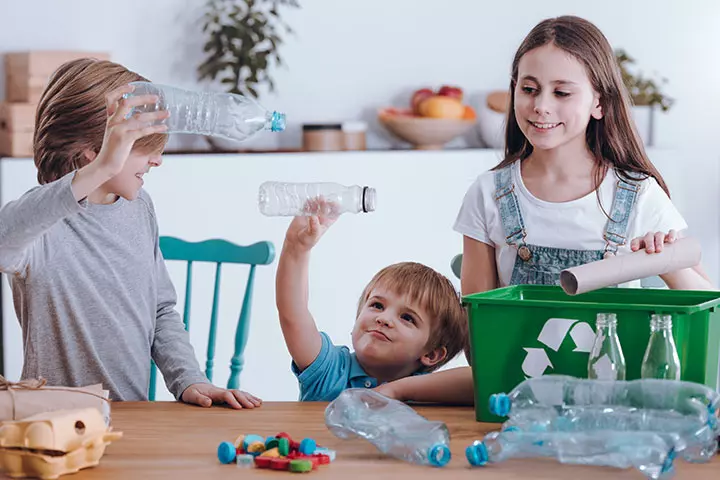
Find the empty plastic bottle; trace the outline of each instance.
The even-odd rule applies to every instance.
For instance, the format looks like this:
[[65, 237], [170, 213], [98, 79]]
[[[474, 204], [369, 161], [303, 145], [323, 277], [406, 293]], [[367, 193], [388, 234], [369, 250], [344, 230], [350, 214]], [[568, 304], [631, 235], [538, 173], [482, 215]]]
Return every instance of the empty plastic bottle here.
[[716, 413], [720, 398], [716, 392], [703, 385], [689, 382], [649, 379], [626, 381], [608, 381], [579, 379], [572, 377], [551, 375], [527, 380], [516, 387], [509, 395], [499, 394], [491, 396], [490, 409], [494, 414], [510, 416], [504, 427], [529, 432], [558, 431], [582, 432], [613, 431], [642, 431], [659, 434], [664, 438], [674, 438], [676, 451], [690, 462], [707, 462], [717, 451], [717, 437], [720, 433]]
[[626, 370], [625, 360], [617, 333], [617, 318], [615, 314], [598, 313], [596, 321], [596, 333], [593, 345], [588, 360], [588, 378], [592, 379], [615, 380], [625, 380]]
[[633, 408], [671, 410], [684, 415], [701, 415], [715, 414], [720, 403], [720, 397], [718, 393], [704, 385], [692, 382], [651, 379], [640, 379], [628, 381], [613, 381], [584, 379], [563, 375], [546, 375], [539, 377], [530, 378], [520, 383], [509, 394], [501, 393], [490, 395], [489, 408], [492, 413], [499, 416], [514, 416], [525, 410], [540, 407], [549, 407], [561, 409], [573, 406], [621, 406]]
[[717, 450], [717, 436], [720, 432], [714, 417], [707, 412], [684, 415], [672, 410], [642, 409], [619, 406], [588, 405], [567, 407], [562, 409], [537, 407], [520, 412], [505, 423], [504, 429], [529, 432], [566, 432], [589, 433], [603, 431], [655, 433], [672, 445], [677, 453], [687, 460], [693, 462], [708, 462]]
[[221, 137], [232, 140], [244, 141], [264, 130], [279, 132], [285, 130], [285, 114], [274, 111], [270, 112], [248, 97], [236, 94], [209, 92], [191, 91], [165, 85], [148, 82], [131, 82], [135, 89], [124, 97], [143, 95], [157, 95], [159, 99], [157, 103], [134, 107], [129, 114], [165, 110], [170, 112], [170, 117], [155, 123], [165, 123], [168, 128], [167, 133], [190, 133]]
[[508, 430], [488, 433], [481, 441], [476, 441], [466, 449], [466, 456], [471, 465], [480, 466], [489, 463], [496, 463], [515, 458], [552, 457], [565, 464], [575, 464], [624, 468], [636, 468], [649, 478], [656, 479], [672, 474], [675, 455], [674, 448], [658, 435], [646, 432], [527, 432]]
[[365, 213], [374, 211], [376, 206], [376, 189], [366, 186], [362, 187], [357, 185], [347, 186], [331, 182], [306, 183], [264, 182], [259, 188], [258, 201], [261, 213], [267, 216], [337, 216], [343, 213]]
[[444, 423], [425, 419], [404, 403], [384, 396], [372, 390], [358, 388], [346, 389], [325, 409], [325, 421], [328, 428], [338, 438], [345, 439], [357, 436], [367, 440], [383, 453], [395, 458], [419, 465], [444, 466], [450, 461], [451, 455], [449, 446], [450, 438], [449, 431]]
[[669, 315], [655, 315], [651, 315], [650, 326], [651, 333], [641, 366], [641, 378], [648, 378], [680, 380], [680, 363], [678, 354], [672, 332], [672, 317]]

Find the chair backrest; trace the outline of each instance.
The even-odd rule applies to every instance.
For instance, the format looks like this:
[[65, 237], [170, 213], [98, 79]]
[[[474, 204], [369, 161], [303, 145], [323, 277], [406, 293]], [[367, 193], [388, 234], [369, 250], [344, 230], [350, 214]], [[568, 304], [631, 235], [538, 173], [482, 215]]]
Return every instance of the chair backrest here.
[[461, 274], [462, 260], [463, 255], [461, 254], [456, 254], [452, 259], [450, 264], [452, 272], [453, 272], [455, 276], [459, 279], [461, 278]]
[[[244, 363], [243, 352], [247, 342], [253, 290], [255, 269], [256, 265], [268, 265], [274, 260], [275, 254], [274, 245], [268, 241], [261, 241], [248, 246], [242, 246], [220, 239], [212, 239], [199, 242], [188, 242], [178, 238], [165, 236], [160, 238], [160, 249], [166, 261], [187, 261], [185, 297], [183, 320], [186, 330], [189, 330], [192, 283], [192, 267], [194, 262], [208, 262], [216, 264], [214, 291], [210, 322], [205, 371], [208, 380], [212, 382], [214, 364], [221, 269], [222, 263], [245, 264], [250, 266], [243, 302], [236, 329], [234, 351], [230, 364], [231, 373], [226, 388], [233, 389], [239, 388], [239, 377]], [[148, 397], [151, 401], [155, 399], [157, 370], [156, 365], [152, 362]]]

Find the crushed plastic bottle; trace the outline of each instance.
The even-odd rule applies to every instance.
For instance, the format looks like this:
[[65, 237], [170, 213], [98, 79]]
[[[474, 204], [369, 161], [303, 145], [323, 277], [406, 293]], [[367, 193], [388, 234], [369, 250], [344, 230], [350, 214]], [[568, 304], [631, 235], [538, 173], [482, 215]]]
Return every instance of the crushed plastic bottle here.
[[534, 408], [514, 416], [504, 424], [504, 429], [531, 432], [569, 432], [584, 433], [604, 431], [627, 432], [645, 432], [657, 434], [675, 448], [676, 453], [688, 461], [700, 463], [709, 461], [716, 452], [718, 446], [717, 439], [718, 432], [716, 419], [711, 416], [683, 415], [673, 411], [637, 409], [624, 407], [586, 406], [582, 407], [570, 407], [560, 410], [549, 408]]
[[149, 104], [133, 108], [127, 116], [137, 113], [165, 110], [170, 112], [170, 117], [154, 123], [165, 123], [168, 128], [167, 133], [189, 133], [220, 137], [238, 141], [244, 141], [263, 131], [282, 132], [285, 128], [285, 114], [274, 111], [269, 111], [248, 97], [236, 94], [210, 92], [192, 91], [170, 86], [148, 82], [130, 82], [134, 89], [131, 93], [123, 95], [127, 98], [139, 95], [157, 95], [159, 99], [156, 104]]
[[632, 408], [671, 410], [684, 414], [697, 414], [703, 416], [716, 413], [720, 402], [720, 395], [708, 387], [694, 382], [651, 379], [641, 379], [626, 381], [612, 381], [584, 379], [563, 375], [546, 375], [539, 377], [529, 378], [519, 384], [509, 393], [501, 393], [490, 395], [489, 406], [491, 413], [500, 416], [507, 416], [532, 407], [545, 407], [566, 408], [572, 406], [600, 405], [605, 406], [622, 406]]
[[[502, 413], [508, 408], [509, 419], [504, 426], [528, 432], [559, 431], [572, 432], [588, 432], [607, 431], [656, 433], [670, 442], [674, 442], [675, 451], [690, 462], [708, 462], [718, 449], [717, 437], [720, 432], [716, 416], [718, 394], [705, 386], [690, 382], [654, 380], [637, 380], [626, 382], [610, 382], [578, 379], [571, 377], [549, 376], [529, 380], [519, 385], [510, 395], [515, 397], [510, 408], [509, 397], [501, 394], [491, 400], [491, 410]], [[545, 391], [551, 385], [555, 391]]]
[[551, 457], [562, 463], [623, 468], [636, 468], [648, 478], [655, 479], [672, 476], [675, 454], [673, 446], [658, 435], [648, 432], [615, 432], [611, 431], [593, 432], [526, 432], [515, 430], [506, 430], [501, 432], [492, 432], [486, 435], [482, 441], [476, 441], [466, 449], [466, 457], [471, 465], [480, 466], [490, 463], [497, 463], [513, 458]]
[[362, 187], [357, 185], [347, 186], [336, 183], [326, 182], [306, 183], [265, 182], [259, 187], [258, 202], [261, 213], [267, 216], [307, 216], [311, 215], [330, 216], [337, 216], [344, 213], [365, 213], [374, 211], [376, 206], [376, 192], [374, 188], [366, 186]]
[[404, 403], [384, 396], [372, 390], [357, 388], [345, 389], [326, 409], [325, 414], [326, 427], [337, 437], [343, 439], [361, 437], [373, 444], [379, 451], [392, 457], [414, 464], [442, 467], [450, 461], [451, 455], [449, 444], [450, 436], [446, 425], [441, 422], [427, 420]]

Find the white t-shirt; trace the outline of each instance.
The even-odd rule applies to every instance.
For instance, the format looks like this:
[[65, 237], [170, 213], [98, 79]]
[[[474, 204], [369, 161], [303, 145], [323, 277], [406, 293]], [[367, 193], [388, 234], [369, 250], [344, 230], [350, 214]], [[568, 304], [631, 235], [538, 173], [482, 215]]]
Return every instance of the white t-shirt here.
[[[610, 216], [617, 183], [617, 174], [610, 169], [598, 190], [605, 213], [601, 210], [595, 190], [582, 198], [566, 202], [548, 202], [537, 198], [526, 188], [520, 174], [520, 160], [512, 165], [512, 177], [519, 206], [527, 232], [526, 243], [539, 246], [569, 249], [592, 250], [604, 250], [606, 243], [603, 237], [607, 222], [606, 213]], [[494, 171], [487, 171], [480, 175], [467, 191], [453, 229], [464, 235], [494, 247], [500, 286], [509, 285], [517, 254], [517, 247], [506, 244], [504, 231], [495, 197]], [[618, 249], [618, 255], [629, 253], [631, 239], [653, 232], [675, 230], [679, 232], [687, 228], [687, 223], [653, 177], [643, 180], [628, 223], [628, 241]]]

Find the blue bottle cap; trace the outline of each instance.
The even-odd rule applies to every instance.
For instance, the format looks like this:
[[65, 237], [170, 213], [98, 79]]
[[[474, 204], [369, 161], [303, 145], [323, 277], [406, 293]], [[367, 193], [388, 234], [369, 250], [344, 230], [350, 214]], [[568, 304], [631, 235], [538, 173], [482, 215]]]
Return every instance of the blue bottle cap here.
[[676, 454], [675, 449], [671, 448], [666, 457], [661, 469], [661, 474], [665, 474], [673, 470], [673, 464]]
[[449, 448], [446, 444], [438, 443], [430, 447], [428, 454], [428, 458], [431, 465], [439, 467], [445, 466], [451, 459], [451, 453]]
[[299, 453], [306, 455], [312, 455], [315, 451], [317, 447], [315, 440], [311, 438], [304, 438], [299, 445]]
[[229, 442], [225, 441], [220, 443], [217, 450], [217, 454], [218, 458], [221, 463], [226, 464], [232, 463], [235, 459], [236, 455], [236, 449], [234, 445]]
[[286, 117], [284, 113], [274, 111], [272, 114], [271, 123], [271, 132], [281, 132], [285, 130], [286, 122]]
[[483, 442], [479, 441], [475, 441], [474, 443], [466, 448], [466, 457], [469, 463], [474, 466], [482, 466], [486, 464], [488, 460], [487, 448]]
[[489, 409], [492, 414], [503, 417], [508, 415], [510, 411], [511, 402], [507, 394], [503, 393], [499, 393], [490, 395], [489, 400]]

